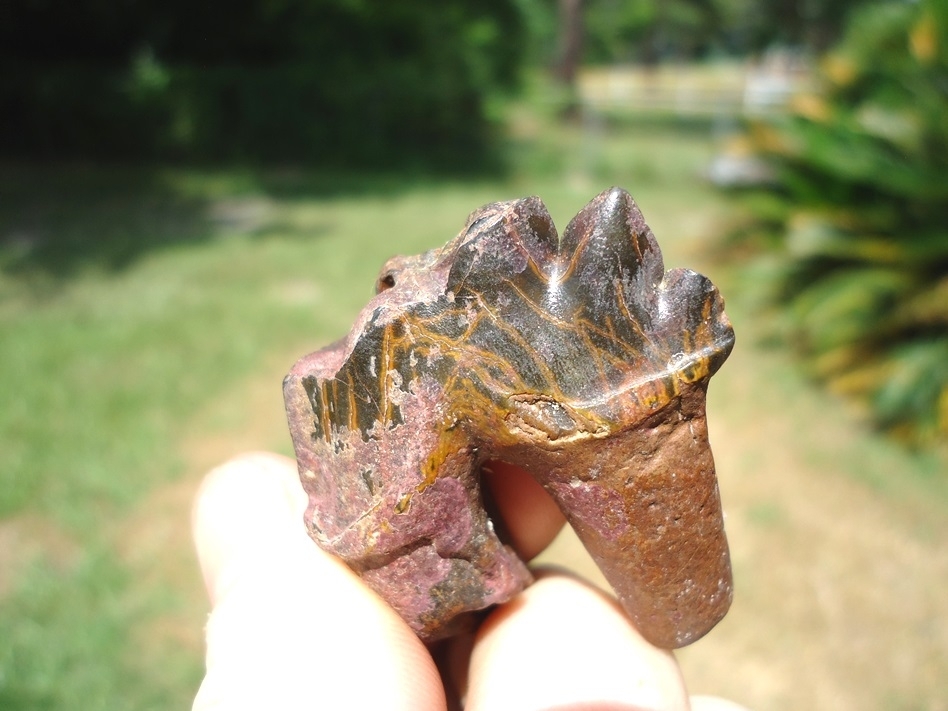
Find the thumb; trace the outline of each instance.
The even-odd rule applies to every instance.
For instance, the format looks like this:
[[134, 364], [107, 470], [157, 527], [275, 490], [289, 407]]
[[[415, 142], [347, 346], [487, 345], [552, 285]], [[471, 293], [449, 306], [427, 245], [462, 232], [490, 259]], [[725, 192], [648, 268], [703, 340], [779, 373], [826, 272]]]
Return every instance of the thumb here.
[[444, 709], [444, 693], [434, 664], [423, 645], [402, 620], [342, 563], [320, 549], [306, 535], [302, 517], [306, 501], [292, 460], [268, 454], [249, 454], [230, 461], [209, 474], [197, 495], [193, 523], [196, 547], [213, 608], [207, 624], [207, 672], [194, 703], [194, 711], [273, 708], [285, 710], [331, 708]]

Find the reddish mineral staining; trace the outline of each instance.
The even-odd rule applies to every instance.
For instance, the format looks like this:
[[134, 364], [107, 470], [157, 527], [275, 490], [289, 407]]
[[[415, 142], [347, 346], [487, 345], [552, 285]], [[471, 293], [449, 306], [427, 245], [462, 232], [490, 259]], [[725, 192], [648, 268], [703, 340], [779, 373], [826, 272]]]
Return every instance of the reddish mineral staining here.
[[510, 599], [532, 580], [526, 565], [498, 538], [483, 506], [478, 475], [487, 460], [502, 460], [526, 469], [558, 504], [644, 636], [659, 647], [676, 648], [700, 638], [725, 615], [732, 597], [731, 569], [705, 415], [706, 384], [732, 350], [734, 336], [717, 289], [704, 277], [687, 269], [665, 272], [659, 246], [629, 193], [615, 187], [597, 196], [571, 221], [560, 239], [544, 204], [536, 197], [484, 206], [473, 213], [461, 233], [442, 248], [418, 256], [393, 258], [381, 271], [376, 295], [361, 313], [347, 338], [299, 360], [284, 381], [285, 399], [302, 482], [310, 500], [305, 521], [316, 543], [344, 560], [428, 642], [454, 634], [473, 612]]

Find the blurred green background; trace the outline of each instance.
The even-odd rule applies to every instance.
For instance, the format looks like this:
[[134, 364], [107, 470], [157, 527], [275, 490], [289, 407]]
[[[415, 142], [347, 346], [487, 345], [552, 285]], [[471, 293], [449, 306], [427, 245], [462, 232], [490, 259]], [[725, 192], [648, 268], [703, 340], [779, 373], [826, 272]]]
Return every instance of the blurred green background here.
[[[227, 4], [13, 0], [0, 12], [0, 709], [159, 709], [188, 707], [202, 675], [202, 629], [207, 609], [188, 530], [191, 499], [204, 471], [251, 447], [291, 453], [282, 410], [280, 380], [296, 358], [343, 335], [369, 294], [384, 259], [441, 245], [485, 202], [538, 194], [561, 227], [594, 195], [613, 184], [630, 189], [660, 241], [668, 266], [696, 267], [722, 287], [739, 345], [710, 388], [710, 420], [738, 586], [733, 611], [708, 637], [678, 654], [693, 692], [722, 694], [757, 709], [948, 709], [948, 214], [948, 2], [820, 2], [816, 0], [510, 0], [382, 3], [363, 0], [240, 0]], [[544, 556], [599, 579], [568, 532]]]

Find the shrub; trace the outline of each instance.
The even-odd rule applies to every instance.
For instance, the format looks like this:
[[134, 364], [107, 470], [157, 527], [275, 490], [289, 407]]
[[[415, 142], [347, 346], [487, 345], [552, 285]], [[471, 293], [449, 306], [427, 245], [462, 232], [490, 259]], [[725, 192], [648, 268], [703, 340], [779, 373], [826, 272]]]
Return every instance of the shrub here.
[[948, 5], [938, 0], [869, 5], [852, 16], [844, 41], [821, 62], [822, 92], [798, 98], [788, 116], [754, 123], [749, 131], [755, 148], [775, 166], [776, 188], [768, 195], [758, 195], [750, 202], [757, 217], [755, 229], [778, 255], [770, 297], [782, 310], [782, 336], [794, 344], [814, 372], [835, 389], [868, 402], [879, 425], [919, 442], [948, 434], [948, 110]]

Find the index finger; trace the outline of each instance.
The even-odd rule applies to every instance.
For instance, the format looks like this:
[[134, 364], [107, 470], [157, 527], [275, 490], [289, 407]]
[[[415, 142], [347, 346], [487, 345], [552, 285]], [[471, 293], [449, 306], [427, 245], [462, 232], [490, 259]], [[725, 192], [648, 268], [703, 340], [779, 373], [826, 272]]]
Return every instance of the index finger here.
[[488, 507], [499, 521], [495, 521], [497, 529], [505, 543], [511, 545], [521, 558], [528, 561], [544, 550], [553, 540], [567, 521], [558, 506], [535, 479], [522, 468], [500, 461], [491, 461], [482, 468], [482, 481], [485, 489]]

